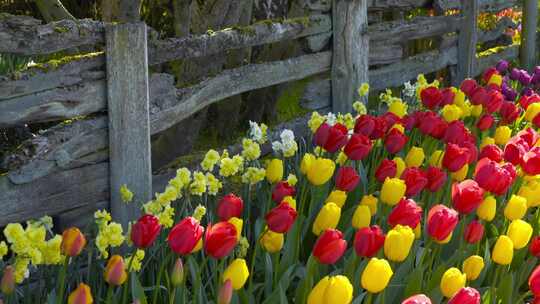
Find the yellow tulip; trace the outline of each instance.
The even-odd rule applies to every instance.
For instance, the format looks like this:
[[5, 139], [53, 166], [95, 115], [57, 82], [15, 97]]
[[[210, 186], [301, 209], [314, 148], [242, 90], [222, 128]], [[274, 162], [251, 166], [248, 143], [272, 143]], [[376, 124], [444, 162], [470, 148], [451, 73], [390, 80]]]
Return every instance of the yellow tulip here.
[[239, 240], [240, 238], [243, 226], [243, 220], [239, 218], [235, 217], [231, 217], [228, 221], [230, 223], [234, 225], [236, 229], [237, 235], [237, 239]]
[[307, 175], [309, 170], [314, 162], [315, 162], [316, 158], [313, 154], [307, 153], [303, 156], [301, 163], [300, 170], [304, 175]]
[[498, 86], [501, 86], [503, 78], [502, 77], [500, 74], [494, 73], [490, 78], [488, 82], [488, 84], [494, 84]]
[[369, 207], [370, 209], [370, 213], [372, 216], [376, 214], [377, 212], [378, 206], [377, 208], [378, 202], [378, 200], [375, 196], [371, 195], [364, 195], [361, 200], [360, 203], [361, 205], [365, 205]]
[[469, 167], [468, 164], [465, 164], [462, 168], [455, 172], [452, 172], [451, 174], [451, 178], [456, 181], [463, 181], [467, 176], [468, 171]]
[[508, 142], [511, 137], [512, 131], [508, 126], [499, 126], [495, 131], [494, 140], [495, 138], [495, 143], [498, 145], [504, 145]]
[[412, 147], [407, 154], [405, 160], [407, 167], [419, 167], [423, 164], [425, 157], [424, 150], [420, 147]]
[[68, 304], [91, 304], [93, 303], [93, 299], [90, 288], [89, 286], [83, 283], [80, 283], [76, 289], [69, 295], [68, 300]]
[[400, 157], [394, 157], [393, 160], [396, 164], [397, 169], [396, 172], [396, 177], [400, 177], [402, 173], [406, 167], [405, 161]]
[[337, 225], [340, 219], [341, 213], [341, 208], [334, 203], [331, 202], [324, 205], [319, 212], [313, 224], [312, 231], [315, 235], [320, 235], [324, 231], [328, 229], [334, 229]]
[[444, 240], [440, 240], [434, 239], [435, 242], [439, 244], [445, 244], [449, 243], [453, 235], [453, 232], [451, 232]]
[[282, 203], [283, 201], [287, 203], [288, 203], [290, 207], [296, 210], [296, 200], [291, 196], [287, 196], [283, 198]]
[[386, 178], [382, 186], [380, 197], [381, 201], [389, 205], [393, 206], [397, 204], [405, 194], [406, 190], [406, 185], [404, 181], [398, 178]]
[[527, 210], [527, 200], [524, 198], [520, 196], [516, 195], [512, 195], [506, 206], [504, 210], [504, 214], [507, 219], [511, 220], [522, 219], [525, 214]]
[[507, 235], [512, 241], [515, 249], [520, 249], [526, 247], [533, 233], [533, 229], [531, 225], [525, 221], [519, 219], [517, 220], [513, 220], [510, 224], [507, 231]]
[[454, 104], [447, 104], [442, 108], [441, 113], [443, 118], [446, 122], [450, 122], [458, 120], [462, 116], [463, 112], [461, 108], [458, 106]]
[[407, 257], [410, 251], [412, 246], [415, 239], [415, 235], [413, 230], [408, 226], [397, 225], [389, 231], [385, 239], [384, 244], [384, 253], [387, 258], [391, 261], [400, 262], [404, 261]]
[[119, 255], [113, 255], [108, 261], [104, 273], [104, 278], [107, 283], [111, 285], [118, 286], [122, 285], [127, 279], [126, 266], [123, 258]]
[[471, 112], [472, 116], [477, 117], [478, 117], [482, 114], [483, 110], [483, 109], [482, 105], [475, 105], [471, 106]]
[[465, 103], [465, 99], [466, 97], [464, 92], [459, 89], [453, 88], [452, 87], [452, 91], [455, 93], [453, 102], [458, 105], [460, 105]]
[[349, 280], [346, 276], [340, 275], [335, 276], [326, 276], [319, 281], [312, 290], [309, 295], [307, 301], [308, 304], [325, 304], [329, 303], [336, 304], [347, 304], [351, 303], [353, 295], [353, 287]]
[[479, 148], [481, 149], [488, 145], [496, 144], [495, 143], [495, 139], [491, 137], [488, 136], [483, 138], [481, 143], [480, 144]]
[[324, 158], [317, 158], [312, 164], [309, 169], [307, 175], [308, 180], [315, 186], [319, 186], [325, 184], [333, 175], [335, 168], [335, 164], [332, 160]]
[[246, 282], [249, 275], [249, 271], [245, 259], [235, 259], [225, 270], [223, 274], [222, 281], [223, 282], [230, 280], [232, 284], [233, 290], [237, 290], [242, 288]]
[[266, 230], [262, 236], [260, 242], [261, 246], [262, 244], [263, 249], [270, 253], [273, 253], [278, 252], [282, 249], [284, 242], [284, 235], [281, 233], [277, 233], [270, 230]]
[[419, 223], [413, 230], [415, 237], [415, 239], [420, 239], [420, 238], [422, 235], [422, 230], [421, 223]]
[[266, 178], [268, 182], [272, 183], [276, 183], [282, 180], [283, 178], [283, 161], [280, 159], [272, 159], [269, 163], [266, 169]]
[[390, 112], [394, 114], [400, 118], [403, 118], [407, 113], [407, 109], [408, 107], [406, 103], [405, 103], [400, 99], [394, 101], [389, 105], [388, 112]]
[[440, 150], [435, 150], [431, 155], [429, 161], [429, 163], [430, 165], [438, 168], [442, 168], [442, 162], [444, 155], [444, 151]]
[[524, 117], [527, 121], [532, 122], [535, 117], [540, 113], [540, 103], [538, 102], [537, 102], [530, 104], [527, 108], [526, 113], [525, 111]]
[[345, 203], [347, 198], [347, 194], [345, 191], [337, 190], [333, 190], [329, 195], [325, 202], [326, 203], [332, 202], [339, 206], [341, 209]]
[[369, 207], [365, 205], [358, 205], [353, 215], [352, 221], [352, 225], [355, 229], [359, 229], [364, 227], [368, 227], [370, 224], [371, 216], [371, 212]]
[[540, 206], [540, 183], [539, 181], [535, 179], [527, 182], [521, 186], [518, 192], [518, 195], [525, 198], [527, 201], [527, 206], [530, 207], [535, 207]]
[[440, 283], [440, 288], [442, 293], [445, 297], [450, 298], [454, 296], [461, 288], [465, 287], [466, 281], [466, 275], [462, 273], [458, 268], [454, 267], [450, 268], [444, 273]]
[[476, 280], [479, 276], [485, 265], [484, 266], [484, 261], [482, 257], [477, 255], [473, 255], [469, 257], [463, 262], [462, 269], [465, 274], [466, 274], [467, 280], [471, 281]]
[[492, 221], [495, 216], [496, 210], [496, 199], [492, 196], [487, 196], [482, 202], [479, 206], [476, 211], [476, 213], [479, 218], [488, 222]]
[[399, 123], [397, 123], [395, 124], [391, 127], [389, 131], [393, 129], [395, 129], [399, 131], [401, 133], [405, 133], [405, 129], [403, 125]]
[[512, 262], [513, 256], [514, 246], [512, 241], [509, 237], [505, 235], [501, 235], [497, 240], [493, 249], [491, 257], [494, 262], [500, 265], [508, 265]]
[[64, 255], [72, 257], [79, 255], [85, 246], [87, 242], [85, 237], [78, 228], [72, 227], [65, 230], [62, 235], [61, 250]]
[[371, 293], [378, 293], [384, 290], [387, 286], [393, 274], [391, 267], [387, 260], [375, 258], [371, 258], [363, 271], [361, 278], [361, 284], [363, 288]]

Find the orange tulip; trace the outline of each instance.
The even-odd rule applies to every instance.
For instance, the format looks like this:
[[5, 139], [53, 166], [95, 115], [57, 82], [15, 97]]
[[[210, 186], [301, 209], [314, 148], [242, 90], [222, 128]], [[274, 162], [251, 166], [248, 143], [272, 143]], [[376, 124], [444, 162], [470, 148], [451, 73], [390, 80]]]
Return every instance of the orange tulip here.
[[0, 286], [0, 290], [1, 290], [3, 294], [8, 295], [12, 294], [15, 289], [15, 270], [13, 266], [9, 265], [5, 267], [3, 275], [1, 281]]
[[93, 303], [93, 299], [91, 293], [90, 287], [84, 283], [80, 283], [78, 287], [69, 295], [68, 300], [68, 304], [91, 304]]
[[118, 255], [113, 255], [109, 260], [105, 269], [104, 276], [106, 282], [112, 285], [119, 286], [123, 284], [127, 280], [126, 266], [122, 257]]
[[62, 235], [62, 244], [61, 242], [62, 253], [67, 256], [73, 257], [79, 255], [85, 246], [86, 244], [86, 238], [77, 227], [72, 227], [65, 230]]

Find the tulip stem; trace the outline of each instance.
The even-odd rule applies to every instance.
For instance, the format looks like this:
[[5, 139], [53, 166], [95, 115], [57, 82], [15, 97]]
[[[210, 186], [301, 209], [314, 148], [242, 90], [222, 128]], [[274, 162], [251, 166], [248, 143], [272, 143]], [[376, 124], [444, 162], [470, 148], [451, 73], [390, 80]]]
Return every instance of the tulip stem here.
[[66, 257], [63, 265], [60, 271], [59, 278], [59, 290], [58, 294], [57, 301], [58, 304], [62, 304], [63, 302], [64, 293], [65, 287], [65, 279], [70, 257]]
[[110, 304], [112, 300], [113, 290], [113, 285], [111, 284], [110, 283], [107, 291], [106, 302], [104, 303]]
[[121, 302], [122, 304], [126, 301], [128, 297], [128, 293], [129, 285], [131, 281], [131, 269], [134, 258], [136, 254], [134, 251], [129, 261], [127, 271], [128, 272], [127, 283], [123, 288]]
[[168, 252], [160, 267], [157, 278], [155, 288], [153, 292], [152, 301], [153, 304], [157, 304], [157, 300], [160, 289], [161, 279], [162, 278], [165, 267], [167, 264], [169, 260], [172, 255], [172, 251]]
[[497, 303], [496, 289], [497, 281], [500, 273], [501, 267], [497, 265], [495, 267], [495, 271], [491, 287], [490, 295], [491, 299], [491, 303]]
[[373, 295], [372, 293], [368, 292], [367, 291], [366, 301], [365, 299], [365, 304], [370, 304], [372, 303]]
[[525, 298], [527, 298], [527, 297], [532, 295], [531, 291], [530, 290], [526, 292], [518, 299], [519, 300], [515, 303], [519, 303], [517, 304], [524, 302]]

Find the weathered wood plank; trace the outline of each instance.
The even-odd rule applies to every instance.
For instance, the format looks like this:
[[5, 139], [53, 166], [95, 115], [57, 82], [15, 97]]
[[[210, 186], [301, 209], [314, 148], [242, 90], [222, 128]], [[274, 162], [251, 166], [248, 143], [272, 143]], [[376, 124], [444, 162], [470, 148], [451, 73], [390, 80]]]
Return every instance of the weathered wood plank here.
[[408, 9], [422, 7], [430, 3], [431, 0], [368, 0], [368, 7], [371, 9], [387, 9], [391, 8], [395, 9], [397, 8], [404, 9]]
[[519, 58], [519, 45], [513, 45], [504, 48], [500, 51], [483, 56], [479, 56], [476, 58], [477, 64], [472, 76], [475, 77], [479, 75], [484, 72], [488, 68], [494, 66], [501, 60], [509, 60], [507, 61], [513, 60]]
[[[149, 105], [147, 31], [146, 24], [140, 22], [107, 26], [106, 31], [107, 77], [107, 96], [109, 124], [108, 132], [109, 136], [110, 179], [111, 195], [110, 203], [112, 215], [127, 229], [130, 221], [136, 220], [139, 215], [140, 206], [152, 198]], [[134, 193], [134, 202], [127, 204], [123, 202], [119, 191], [122, 185], [126, 185]]]
[[338, 112], [345, 113], [352, 112], [352, 103], [359, 98], [357, 90], [361, 83], [368, 82], [368, 76], [369, 38], [367, 34], [368, 21], [367, 16], [367, 0], [357, 0], [353, 1], [343, 0], [334, 0], [332, 9], [333, 23], [333, 30], [332, 85], [332, 108], [334, 112]]
[[[505, 9], [512, 7], [518, 4], [520, 2], [517, 0], [479, 0], [479, 10], [486, 12], [498, 12]], [[460, 9], [463, 7], [461, 1], [462, 0], [434, 0], [433, 6], [435, 7], [437, 11], [442, 12], [449, 10]]]
[[531, 70], [535, 66], [536, 62], [537, 53], [536, 52], [536, 35], [538, 24], [538, 0], [525, 0], [523, 6], [523, 21], [521, 39], [520, 62], [524, 69]]
[[466, 78], [471, 77], [472, 73], [475, 69], [474, 65], [476, 62], [476, 47], [478, 39], [478, 25], [477, 27], [479, 8], [479, 0], [462, 0], [462, 15], [464, 16], [464, 20], [458, 36], [458, 55], [457, 78], [452, 80], [453, 84], [461, 83]]

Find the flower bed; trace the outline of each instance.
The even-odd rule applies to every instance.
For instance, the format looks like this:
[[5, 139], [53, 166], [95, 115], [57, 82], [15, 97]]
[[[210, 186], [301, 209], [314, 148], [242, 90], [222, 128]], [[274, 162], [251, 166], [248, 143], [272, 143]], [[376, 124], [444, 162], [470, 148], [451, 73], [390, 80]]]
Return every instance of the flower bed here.
[[[209, 150], [197, 171], [181, 168], [165, 189], [143, 205], [143, 216], [126, 231], [105, 211], [95, 212], [95, 224], [83, 233], [77, 228], [69, 228], [60, 235], [53, 235], [51, 218], [9, 225], [4, 229], [5, 241], [0, 244], [0, 255], [4, 257], [1, 289], [6, 302], [89, 303], [345, 303], [520, 303], [540, 300], [540, 267], [533, 270], [540, 255], [540, 136], [535, 129], [540, 127], [540, 96], [536, 94], [540, 78], [540, 67], [532, 75], [502, 63], [486, 71], [480, 82], [467, 78], [459, 88], [439, 88], [438, 82], [429, 83], [421, 74], [415, 84], [407, 83], [400, 98], [388, 91], [379, 96], [389, 109], [383, 115], [370, 115], [359, 101], [354, 104], [357, 116], [314, 113], [308, 124], [313, 134], [311, 144], [299, 139], [289, 130], [282, 131], [280, 140], [272, 143], [274, 154], [270, 159], [261, 159], [260, 145], [266, 142], [266, 126], [253, 123], [238, 155]], [[126, 186], [119, 190], [126, 203], [138, 203]], [[363, 84], [358, 93], [364, 97], [370, 88]]]

